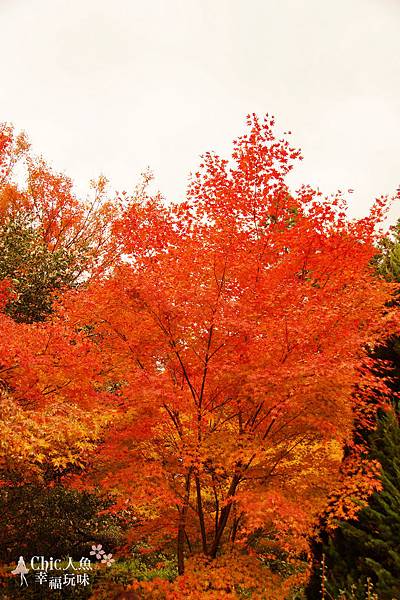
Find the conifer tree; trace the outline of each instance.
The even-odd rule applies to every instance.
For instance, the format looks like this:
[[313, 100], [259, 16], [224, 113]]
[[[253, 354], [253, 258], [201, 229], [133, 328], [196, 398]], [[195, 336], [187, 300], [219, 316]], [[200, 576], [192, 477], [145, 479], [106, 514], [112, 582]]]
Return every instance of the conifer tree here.
[[380, 600], [390, 600], [399, 593], [400, 571], [400, 430], [398, 418], [393, 410], [381, 415], [379, 428], [370, 435], [371, 455], [382, 464], [382, 476], [383, 491], [373, 494], [367, 507], [360, 512], [357, 521], [342, 523], [336, 532], [334, 538], [327, 541], [324, 548], [328, 577], [327, 588], [334, 598], [343, 590], [349, 591], [353, 585], [356, 598], [364, 599], [369, 577]]
[[376, 268], [379, 273], [384, 276], [387, 280], [392, 281], [400, 282], [400, 218], [394, 226], [392, 226], [390, 231], [391, 235], [385, 237], [381, 243], [380, 247], [381, 253], [375, 260]]

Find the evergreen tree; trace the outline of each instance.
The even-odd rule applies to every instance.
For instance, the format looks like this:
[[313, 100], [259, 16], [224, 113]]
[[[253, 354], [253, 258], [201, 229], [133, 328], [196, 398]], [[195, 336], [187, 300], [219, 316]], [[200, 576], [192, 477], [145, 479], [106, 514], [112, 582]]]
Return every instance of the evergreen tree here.
[[385, 237], [380, 244], [380, 249], [381, 253], [374, 260], [377, 272], [385, 277], [389, 281], [400, 282], [400, 218], [395, 225], [390, 228], [390, 235]]
[[72, 286], [75, 282], [78, 262], [77, 257], [62, 247], [52, 251], [48, 248], [37, 229], [18, 216], [13, 219], [0, 224], [0, 280], [8, 280], [11, 284], [12, 294], [5, 308], [6, 312], [16, 321], [29, 323], [43, 320], [51, 311], [53, 299], [56, 292], [64, 287]]
[[327, 579], [327, 589], [335, 598], [342, 590], [350, 590], [353, 585], [356, 598], [364, 599], [369, 577], [380, 600], [391, 600], [400, 592], [400, 429], [397, 415], [392, 411], [381, 415], [379, 428], [370, 435], [371, 457], [379, 460], [382, 466], [382, 478], [383, 490], [372, 495], [368, 506], [361, 511], [356, 521], [343, 522], [337, 530], [333, 538], [328, 539], [324, 547], [324, 553], [326, 557]]

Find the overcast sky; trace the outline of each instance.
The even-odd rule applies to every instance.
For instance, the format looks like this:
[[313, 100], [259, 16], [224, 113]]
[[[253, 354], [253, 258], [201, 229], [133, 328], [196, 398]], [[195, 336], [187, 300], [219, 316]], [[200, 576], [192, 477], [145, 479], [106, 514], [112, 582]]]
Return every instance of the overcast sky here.
[[[151, 166], [157, 186], [169, 200], [183, 197], [189, 172], [197, 168], [200, 153], [211, 150], [228, 154], [231, 140], [242, 133], [246, 113], [274, 114], [281, 130], [291, 129], [293, 144], [301, 147], [305, 158], [292, 177], [293, 187], [306, 182], [329, 194], [338, 189], [355, 189], [349, 200], [353, 215], [364, 215], [376, 195], [394, 193], [400, 181], [400, 0], [178, 0], [0, 0], [0, 121], [8, 121], [27, 132], [36, 151], [40, 152], [58, 169], [63, 170], [76, 181], [80, 190], [86, 189], [88, 180], [102, 173], [110, 179], [112, 187], [131, 191], [144, 167]], [[396, 206], [391, 216], [400, 216], [400, 206]]]

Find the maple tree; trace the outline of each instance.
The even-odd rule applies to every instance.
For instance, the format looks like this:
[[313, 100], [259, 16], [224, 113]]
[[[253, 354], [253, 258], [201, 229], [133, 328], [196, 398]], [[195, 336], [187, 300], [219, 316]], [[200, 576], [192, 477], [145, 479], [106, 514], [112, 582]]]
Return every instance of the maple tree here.
[[291, 195], [284, 178], [300, 155], [287, 141], [274, 138], [272, 118], [261, 121], [252, 115], [248, 122], [250, 132], [237, 140], [230, 161], [208, 153], [191, 183], [186, 202], [166, 206], [161, 197], [146, 196], [126, 205], [124, 214], [114, 224], [114, 233], [123, 256], [111, 276], [94, 281], [85, 291], [73, 293], [62, 303], [65, 318], [76, 327], [89, 326], [98, 348], [111, 367], [109, 373], [118, 390], [110, 406], [114, 416], [97, 461], [93, 465], [93, 482], [120, 493], [120, 507], [131, 506], [140, 527], [132, 526], [131, 539], [156, 546], [177, 537], [178, 572], [184, 573], [184, 555], [199, 551], [213, 559], [234, 543], [250, 548], [251, 535], [260, 530], [278, 540], [281, 548], [307, 552], [307, 535], [331, 492], [353, 482], [343, 511], [355, 514], [354, 491], [363, 499], [379, 485], [376, 479], [377, 465], [364, 462], [345, 479], [340, 471], [344, 446], [351, 438], [355, 406], [351, 393], [366, 343], [372, 343], [376, 335], [397, 326], [392, 313], [381, 314], [392, 288], [374, 277], [369, 261], [376, 252], [377, 229], [388, 200], [378, 199], [367, 218], [348, 220], [342, 197], [322, 200], [320, 193], [306, 187]]
[[[68, 485], [113, 493], [115, 512], [122, 511], [128, 520], [127, 547], [137, 544], [144, 551], [175, 545], [180, 579], [164, 588], [170, 599], [193, 587], [193, 597], [225, 597], [241, 587], [232, 572], [241, 564], [253, 577], [246, 578], [246, 589], [265, 595], [267, 587], [257, 587], [258, 567], [284, 551], [294, 566], [293, 582], [307, 577], [307, 571], [296, 570], [298, 557], [309, 553], [308, 538], [319, 515], [328, 508], [334, 518], [355, 516], [360, 504], [379, 486], [378, 465], [355, 451], [347, 470], [342, 468], [344, 449], [351, 443], [355, 416], [368, 417], [363, 395], [351, 394], [365, 359], [365, 346], [398, 329], [396, 313], [387, 304], [394, 286], [376, 277], [370, 264], [388, 199], [378, 198], [367, 218], [348, 220], [342, 195], [328, 199], [307, 186], [292, 194], [284, 179], [301, 154], [284, 139], [275, 138], [273, 119], [252, 116], [248, 120], [248, 132], [236, 141], [229, 161], [209, 152], [189, 185], [186, 201], [167, 205], [160, 195], [151, 196], [143, 185], [132, 198], [124, 193], [112, 202], [105, 201], [105, 179], [98, 182], [94, 205], [80, 203], [73, 195], [71, 181], [30, 156], [25, 138], [16, 138], [7, 127], [0, 132], [2, 225], [9, 227], [24, 213], [28, 215], [27, 236], [38, 236], [47, 256], [60, 252], [72, 257], [67, 280], [51, 289], [51, 309], [26, 323], [11, 319], [10, 302], [22, 289], [9, 276], [0, 284], [0, 301], [6, 312], [0, 312], [0, 375], [4, 391], [0, 399], [2, 415], [1, 476], [3, 485], [54, 478]], [[25, 188], [12, 180], [13, 164], [25, 159], [27, 176]], [[272, 574], [269, 580], [279, 598], [279, 584]], [[16, 278], [31, 285], [28, 271]]]
[[90, 343], [82, 332], [73, 332], [58, 323], [40, 323], [28, 324], [16, 322], [4, 312], [0, 313], [0, 325], [2, 333], [0, 340], [0, 381], [2, 389], [0, 395], [0, 431], [1, 437], [0, 450], [1, 481], [29, 481], [36, 476], [60, 477], [67, 467], [82, 466], [83, 457], [94, 448], [102, 427], [107, 422], [107, 416], [96, 406], [90, 406], [94, 398], [105, 398], [107, 394], [100, 374], [105, 364], [96, 359], [95, 352], [91, 352], [89, 362]]
[[[62, 528], [66, 544], [75, 526], [74, 548], [82, 539], [81, 529], [92, 506], [92, 535], [96, 510], [103, 505], [99, 495], [95, 497], [68, 491], [59, 484], [62, 474], [83, 469], [89, 453], [94, 451], [106, 419], [98, 409], [88, 410], [76, 403], [76, 397], [85, 393], [89, 403], [94, 392], [98, 397], [98, 373], [102, 367], [92, 360], [86, 365], [87, 343], [82, 344], [74, 333], [49, 321], [55, 299], [67, 288], [81, 286], [97, 273], [107, 268], [112, 260], [110, 226], [116, 208], [105, 197], [106, 180], [102, 178], [92, 184], [91, 194], [86, 202], [79, 201], [74, 195], [71, 181], [63, 175], [55, 173], [44, 161], [33, 156], [25, 135], [16, 135], [11, 126], [0, 125], [0, 464], [0, 503], [7, 525], [2, 531], [0, 552], [3, 558], [13, 556], [20, 533], [30, 529], [24, 541], [34, 548], [51, 543], [53, 533], [50, 529], [44, 537], [39, 520], [35, 520], [32, 511], [44, 514], [51, 502], [54, 527]], [[62, 506], [72, 501], [68, 522]]]

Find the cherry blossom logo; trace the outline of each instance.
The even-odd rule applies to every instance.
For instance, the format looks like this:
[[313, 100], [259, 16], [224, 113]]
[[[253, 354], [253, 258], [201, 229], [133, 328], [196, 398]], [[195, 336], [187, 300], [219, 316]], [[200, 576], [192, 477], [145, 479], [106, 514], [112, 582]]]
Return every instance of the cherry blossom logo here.
[[110, 554], [106, 554], [104, 550], [102, 548], [102, 544], [97, 544], [99, 545], [93, 545], [89, 555], [93, 555], [104, 564], [107, 564], [107, 566], [111, 566], [115, 561], [112, 557], [113, 556], [110, 552]]
[[115, 562], [116, 561], [112, 558], [112, 554], [111, 553], [107, 555], [105, 553], [101, 562], [107, 564], [107, 566], [111, 566], [113, 562]]

